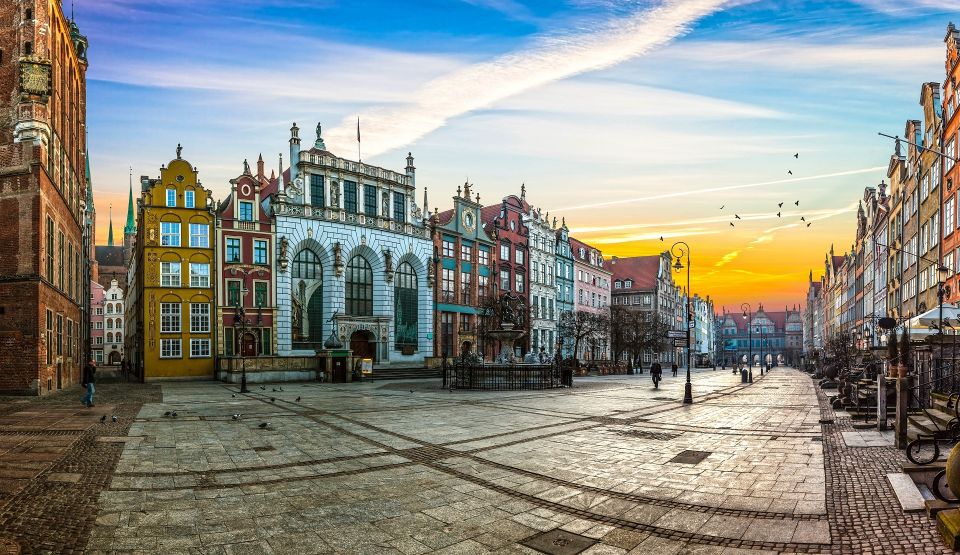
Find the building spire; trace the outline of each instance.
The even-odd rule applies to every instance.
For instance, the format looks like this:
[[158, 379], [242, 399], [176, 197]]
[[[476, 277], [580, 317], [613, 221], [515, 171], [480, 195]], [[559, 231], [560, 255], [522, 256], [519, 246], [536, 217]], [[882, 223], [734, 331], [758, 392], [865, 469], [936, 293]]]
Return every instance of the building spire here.
[[429, 218], [428, 198], [427, 189], [427, 188], [425, 185], [424, 189], [423, 198], [423, 208], [424, 214], [427, 214]]
[[113, 232], [112, 217], [112, 202], [109, 206], [109, 222], [108, 233], [107, 246], [114, 246]]
[[128, 209], [124, 230], [125, 235], [129, 234], [131, 235], [136, 234], [136, 225], [134, 219], [134, 209], [132, 189], [132, 167], [129, 168], [129, 186]]

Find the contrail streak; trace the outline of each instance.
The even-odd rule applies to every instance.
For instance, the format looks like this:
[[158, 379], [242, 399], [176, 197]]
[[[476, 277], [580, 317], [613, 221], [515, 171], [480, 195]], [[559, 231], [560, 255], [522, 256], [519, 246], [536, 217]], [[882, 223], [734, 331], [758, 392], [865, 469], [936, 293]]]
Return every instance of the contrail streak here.
[[823, 179], [874, 172], [887, 169], [886, 165], [875, 167], [802, 177], [777, 180], [747, 184], [713, 187], [667, 193], [589, 204], [583, 204], [555, 209], [550, 209], [556, 211], [569, 211], [647, 201], [695, 195], [706, 193], [719, 192], [788, 183], [792, 183]]
[[[406, 145], [445, 125], [450, 118], [492, 105], [501, 100], [541, 86], [587, 72], [606, 68], [646, 53], [687, 32], [692, 23], [720, 9], [727, 0], [667, 0], [657, 7], [623, 16], [618, 14], [606, 23], [573, 32], [541, 37], [533, 46], [480, 63], [474, 64], [429, 82], [413, 95], [414, 100], [410, 105], [396, 109], [382, 109], [362, 114], [363, 142], [363, 156], [369, 157]], [[350, 115], [328, 134], [328, 141], [334, 148], [349, 152], [356, 143], [356, 116]]]

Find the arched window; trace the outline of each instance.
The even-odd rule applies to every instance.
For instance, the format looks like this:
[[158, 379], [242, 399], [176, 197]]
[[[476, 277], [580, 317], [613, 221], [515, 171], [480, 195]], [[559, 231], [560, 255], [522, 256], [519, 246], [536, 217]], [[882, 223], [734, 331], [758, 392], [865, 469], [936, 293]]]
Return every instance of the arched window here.
[[418, 340], [418, 331], [417, 327], [418, 313], [417, 275], [413, 267], [405, 261], [398, 268], [395, 274], [395, 304], [394, 308], [395, 322], [395, 348], [402, 351], [405, 347], [408, 352], [416, 347]]
[[112, 303], [107, 303], [106, 308], [106, 313], [108, 314], [112, 314], [113, 312], [113, 307]]
[[318, 256], [311, 249], [302, 249], [296, 256], [293, 261], [293, 272], [292, 274], [294, 278], [311, 279], [319, 279], [321, 276], [321, 268]]
[[110, 332], [109, 331], [106, 335], [106, 342], [108, 343], [112, 343], [113, 341], [113, 334]]
[[360, 316], [373, 316], [373, 275], [371, 265], [361, 256], [357, 255], [350, 260], [346, 269], [346, 314]]
[[108, 318], [107, 320], [106, 318], [106, 328], [108, 329], [112, 329], [113, 327], [113, 320], [112, 318]]
[[292, 279], [293, 277], [292, 289], [294, 293], [293, 303], [292, 336], [294, 348], [313, 348], [319, 346], [323, 339], [322, 333], [323, 319], [323, 297], [322, 284], [318, 282], [323, 278], [319, 256], [313, 251], [307, 248], [297, 253], [293, 261]]

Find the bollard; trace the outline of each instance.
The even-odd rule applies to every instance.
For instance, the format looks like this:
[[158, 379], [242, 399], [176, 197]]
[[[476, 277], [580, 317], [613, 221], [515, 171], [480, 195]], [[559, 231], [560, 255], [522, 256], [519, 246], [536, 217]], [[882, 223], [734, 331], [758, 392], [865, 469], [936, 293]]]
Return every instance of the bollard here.
[[741, 383], [748, 383], [748, 371], [745, 369], [741, 369]]
[[911, 375], [897, 378], [896, 387], [896, 407], [895, 430], [895, 446], [899, 449], [905, 449], [908, 443], [907, 432], [907, 414], [911, 384]]
[[887, 429], [886, 398], [886, 377], [883, 373], [879, 373], [877, 379], [877, 427], [878, 431], [884, 431]]

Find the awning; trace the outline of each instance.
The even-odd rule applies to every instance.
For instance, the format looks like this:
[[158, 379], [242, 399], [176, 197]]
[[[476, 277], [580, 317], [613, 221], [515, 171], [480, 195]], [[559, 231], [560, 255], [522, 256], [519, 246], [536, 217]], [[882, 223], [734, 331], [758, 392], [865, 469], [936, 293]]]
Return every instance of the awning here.
[[[915, 335], [926, 336], [937, 331], [929, 329], [931, 325], [940, 326], [940, 305], [938, 305], [918, 316], [911, 318], [907, 325], [910, 329], [910, 335]], [[943, 319], [957, 330], [960, 331], [960, 324], [958, 324], [958, 318], [960, 318], [960, 307], [954, 304], [948, 303], [943, 303]], [[949, 334], [951, 326], [944, 326]]]

